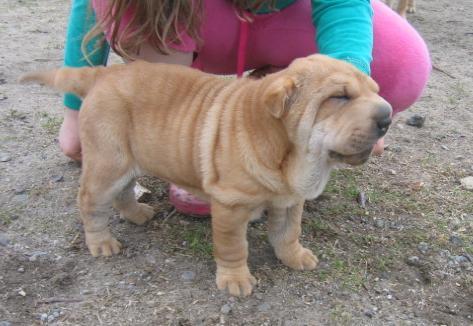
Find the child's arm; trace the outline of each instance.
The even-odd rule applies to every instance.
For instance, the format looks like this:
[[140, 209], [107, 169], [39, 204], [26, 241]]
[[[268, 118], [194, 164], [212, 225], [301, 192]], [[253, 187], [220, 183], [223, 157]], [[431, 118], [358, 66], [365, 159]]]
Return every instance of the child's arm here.
[[316, 41], [321, 54], [325, 54], [335, 58], [344, 60], [353, 64], [366, 74], [370, 74], [370, 64], [372, 60], [373, 38], [373, 31], [372, 18], [373, 14], [370, 0], [312, 0], [312, 18], [317, 31]]
[[[66, 37], [64, 59], [64, 66], [77, 67], [88, 66], [90, 65], [85, 58], [81, 50], [82, 41], [87, 33], [95, 24], [95, 16], [89, 5], [89, 0], [73, 0], [68, 25]], [[109, 49], [108, 44], [104, 41], [100, 47], [95, 48], [92, 41], [87, 50], [92, 54], [88, 57], [93, 65], [105, 65], [108, 57]], [[64, 104], [68, 109], [79, 110], [82, 101], [76, 96], [72, 94], [65, 94], [64, 99]]]

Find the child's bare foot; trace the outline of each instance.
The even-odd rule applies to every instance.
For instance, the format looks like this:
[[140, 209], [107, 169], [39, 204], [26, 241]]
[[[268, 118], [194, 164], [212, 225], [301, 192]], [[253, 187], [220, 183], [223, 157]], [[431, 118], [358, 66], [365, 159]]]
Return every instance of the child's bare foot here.
[[376, 144], [374, 146], [372, 152], [372, 154], [376, 156], [380, 156], [383, 154], [385, 146], [384, 141], [384, 137], [382, 138], [380, 138]]
[[73, 160], [77, 161], [81, 161], [81, 148], [79, 136], [79, 111], [65, 108], [64, 115], [64, 119], [60, 129], [59, 136], [59, 144], [61, 149], [64, 154]]

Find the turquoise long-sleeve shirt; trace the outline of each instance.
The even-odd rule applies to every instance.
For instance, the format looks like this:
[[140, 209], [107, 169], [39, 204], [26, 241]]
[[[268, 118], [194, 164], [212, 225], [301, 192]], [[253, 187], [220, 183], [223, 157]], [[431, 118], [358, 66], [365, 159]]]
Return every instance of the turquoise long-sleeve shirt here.
[[[369, 0], [311, 0], [312, 8], [312, 21], [317, 32], [315, 41], [321, 54], [350, 62], [366, 74], [370, 74], [370, 64], [372, 60], [373, 39], [372, 8]], [[81, 48], [82, 40], [95, 23], [95, 17], [89, 9], [89, 0], [72, 0], [72, 4], [66, 37], [64, 60], [64, 66], [81, 67], [90, 65], [84, 58]], [[90, 47], [89, 52], [93, 53], [90, 58], [92, 65], [105, 65], [107, 60], [110, 47], [105, 43], [93, 51]], [[73, 94], [65, 94], [64, 99], [64, 105], [70, 109], [79, 110], [82, 101]], [[276, 7], [281, 10], [298, 0], [278, 0]]]

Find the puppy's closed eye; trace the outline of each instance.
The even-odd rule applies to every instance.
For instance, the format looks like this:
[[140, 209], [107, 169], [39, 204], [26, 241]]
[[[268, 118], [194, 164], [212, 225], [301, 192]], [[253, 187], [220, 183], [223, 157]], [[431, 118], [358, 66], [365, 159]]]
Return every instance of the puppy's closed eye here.
[[352, 99], [347, 95], [334, 95], [336, 96], [332, 96], [328, 99], [332, 99], [339, 100], [348, 101]]

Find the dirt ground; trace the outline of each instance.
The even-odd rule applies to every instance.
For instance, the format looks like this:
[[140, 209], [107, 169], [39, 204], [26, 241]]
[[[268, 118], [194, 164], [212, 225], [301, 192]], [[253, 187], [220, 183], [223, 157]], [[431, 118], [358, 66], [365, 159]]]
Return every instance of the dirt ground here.
[[[387, 137], [388, 149], [382, 157], [372, 159], [364, 167], [336, 171], [322, 197], [305, 205], [302, 242], [317, 253], [321, 261], [319, 268], [310, 272], [298, 272], [287, 269], [275, 257], [268, 243], [264, 219], [252, 224], [249, 231], [250, 267], [259, 283], [251, 297], [244, 299], [234, 298], [218, 291], [214, 282], [215, 265], [212, 258], [209, 220], [192, 218], [170, 213], [165, 184], [150, 178], [141, 181], [154, 191], [149, 200], [157, 209], [156, 217], [146, 226], [138, 227], [112, 217], [112, 231], [126, 247], [123, 254], [107, 259], [93, 259], [86, 249], [75, 200], [80, 168], [62, 155], [58, 149], [57, 134], [62, 115], [60, 95], [41, 87], [17, 85], [16, 80], [22, 72], [60, 65], [69, 0], [0, 0], [0, 326], [45, 324], [70, 325], [466, 325], [473, 325], [473, 192], [463, 188], [459, 180], [473, 174], [473, 19], [473, 2], [469, 0], [418, 1], [418, 12], [408, 18], [427, 40], [436, 68], [421, 101], [397, 117]], [[426, 116], [423, 128], [408, 126], [405, 121], [414, 114]], [[356, 200], [361, 191], [369, 200], [363, 209]]]

